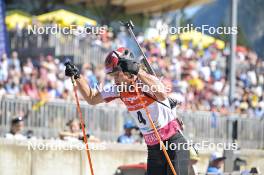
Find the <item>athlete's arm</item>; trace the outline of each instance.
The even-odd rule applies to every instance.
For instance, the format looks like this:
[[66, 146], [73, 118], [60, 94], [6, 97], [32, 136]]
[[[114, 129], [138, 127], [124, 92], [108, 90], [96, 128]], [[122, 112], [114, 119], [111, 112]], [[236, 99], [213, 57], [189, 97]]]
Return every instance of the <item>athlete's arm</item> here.
[[104, 102], [104, 100], [101, 95], [100, 92], [93, 90], [88, 86], [86, 81], [84, 77], [81, 75], [79, 76], [81, 77], [75, 80], [79, 90], [81, 93], [83, 97], [90, 105], [94, 105]]
[[157, 99], [157, 100], [162, 101], [166, 99], [167, 97], [165, 86], [161, 83], [159, 79], [151, 75], [146, 73], [145, 71], [141, 69], [138, 63], [132, 60], [127, 59], [123, 59], [118, 61], [120, 62], [118, 63], [121, 68], [123, 72], [127, 72], [133, 75], [136, 75], [143, 83], [144, 84], [148, 86], [151, 92]]
[[137, 76], [143, 83], [144, 84], [149, 86], [152, 93], [156, 96], [157, 100], [162, 101], [166, 99], [167, 97], [167, 95], [165, 87], [159, 79], [145, 72], [144, 70], [140, 69], [137, 75]]

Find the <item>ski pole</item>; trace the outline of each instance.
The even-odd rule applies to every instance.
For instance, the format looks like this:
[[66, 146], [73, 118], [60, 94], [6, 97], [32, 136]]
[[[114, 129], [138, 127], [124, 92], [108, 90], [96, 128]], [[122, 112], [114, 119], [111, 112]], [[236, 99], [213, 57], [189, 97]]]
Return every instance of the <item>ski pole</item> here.
[[142, 99], [138, 90], [137, 84], [136, 86], [134, 82], [134, 86], [136, 90], [137, 96], [147, 115], [149, 121], [153, 130], [154, 130], [155, 135], [159, 142], [162, 148], [162, 150], [170, 167], [172, 171], [173, 175], [177, 175], [177, 174], [173, 165], [168, 154], [165, 146], [161, 139], [157, 129], [155, 126], [155, 125], [150, 115], [150, 113], [148, 109], [144, 103]]
[[[91, 175], [94, 175], [94, 173], [91, 157], [89, 148], [88, 141], [85, 130], [84, 121], [83, 119], [81, 110], [78, 96], [77, 91], [77, 85], [76, 85], [73, 77], [71, 77], [71, 80], [74, 90], [75, 97], [77, 110], [78, 112], [81, 125], [82, 131], [84, 137], [84, 141], [86, 148], [86, 152], [87, 156], [90, 169]], [[66, 68], [68, 66], [72, 66], [69, 64], [71, 63], [67, 61], [65, 64]]]

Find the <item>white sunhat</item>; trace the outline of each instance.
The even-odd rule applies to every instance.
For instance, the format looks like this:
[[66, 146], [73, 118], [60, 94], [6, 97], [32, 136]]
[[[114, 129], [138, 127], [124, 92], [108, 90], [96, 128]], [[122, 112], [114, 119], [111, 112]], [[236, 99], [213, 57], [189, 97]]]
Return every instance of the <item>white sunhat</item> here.
[[219, 152], [215, 152], [211, 154], [210, 161], [211, 162], [218, 160], [224, 160], [227, 158], [225, 157]]

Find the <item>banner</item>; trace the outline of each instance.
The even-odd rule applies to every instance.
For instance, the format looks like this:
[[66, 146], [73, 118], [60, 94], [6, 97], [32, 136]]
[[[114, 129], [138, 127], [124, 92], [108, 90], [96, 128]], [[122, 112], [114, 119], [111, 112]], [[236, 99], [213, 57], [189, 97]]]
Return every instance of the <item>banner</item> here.
[[1, 58], [3, 53], [8, 53], [8, 47], [7, 32], [5, 22], [5, 2], [4, 0], [0, 0], [0, 58]]

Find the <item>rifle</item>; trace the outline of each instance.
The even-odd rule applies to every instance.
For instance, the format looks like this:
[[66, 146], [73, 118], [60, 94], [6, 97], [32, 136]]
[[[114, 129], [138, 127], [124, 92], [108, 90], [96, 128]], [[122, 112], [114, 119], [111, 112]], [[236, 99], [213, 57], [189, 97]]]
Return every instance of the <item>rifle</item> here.
[[125, 27], [128, 31], [130, 35], [131, 35], [133, 39], [136, 43], [143, 57], [142, 60], [143, 63], [147, 69], [148, 72], [152, 75], [156, 76], [156, 75], [149, 62], [148, 61], [146, 56], [137, 40], [135, 35], [133, 31], [134, 27], [134, 25], [132, 21], [130, 19], [130, 21], [123, 23], [125, 22], [121, 22], [122, 25], [125, 26]]
[[[127, 29], [129, 33], [132, 37], [133, 39], [136, 43], [141, 53], [141, 54], [143, 57], [141, 60], [144, 65], [149, 73], [152, 75], [156, 76], [156, 74], [148, 61], [146, 56], [137, 40], [135, 35], [133, 31], [134, 27], [134, 25], [132, 21], [131, 20], [127, 22], [122, 22], [120, 21], [121, 24]], [[170, 97], [168, 97], [168, 98], [170, 105], [171, 109], [172, 109], [178, 105], [181, 104], [181, 103], [177, 101], [177, 100]], [[158, 102], [162, 104], [164, 103], [160, 102], [156, 99], [154, 99]]]

